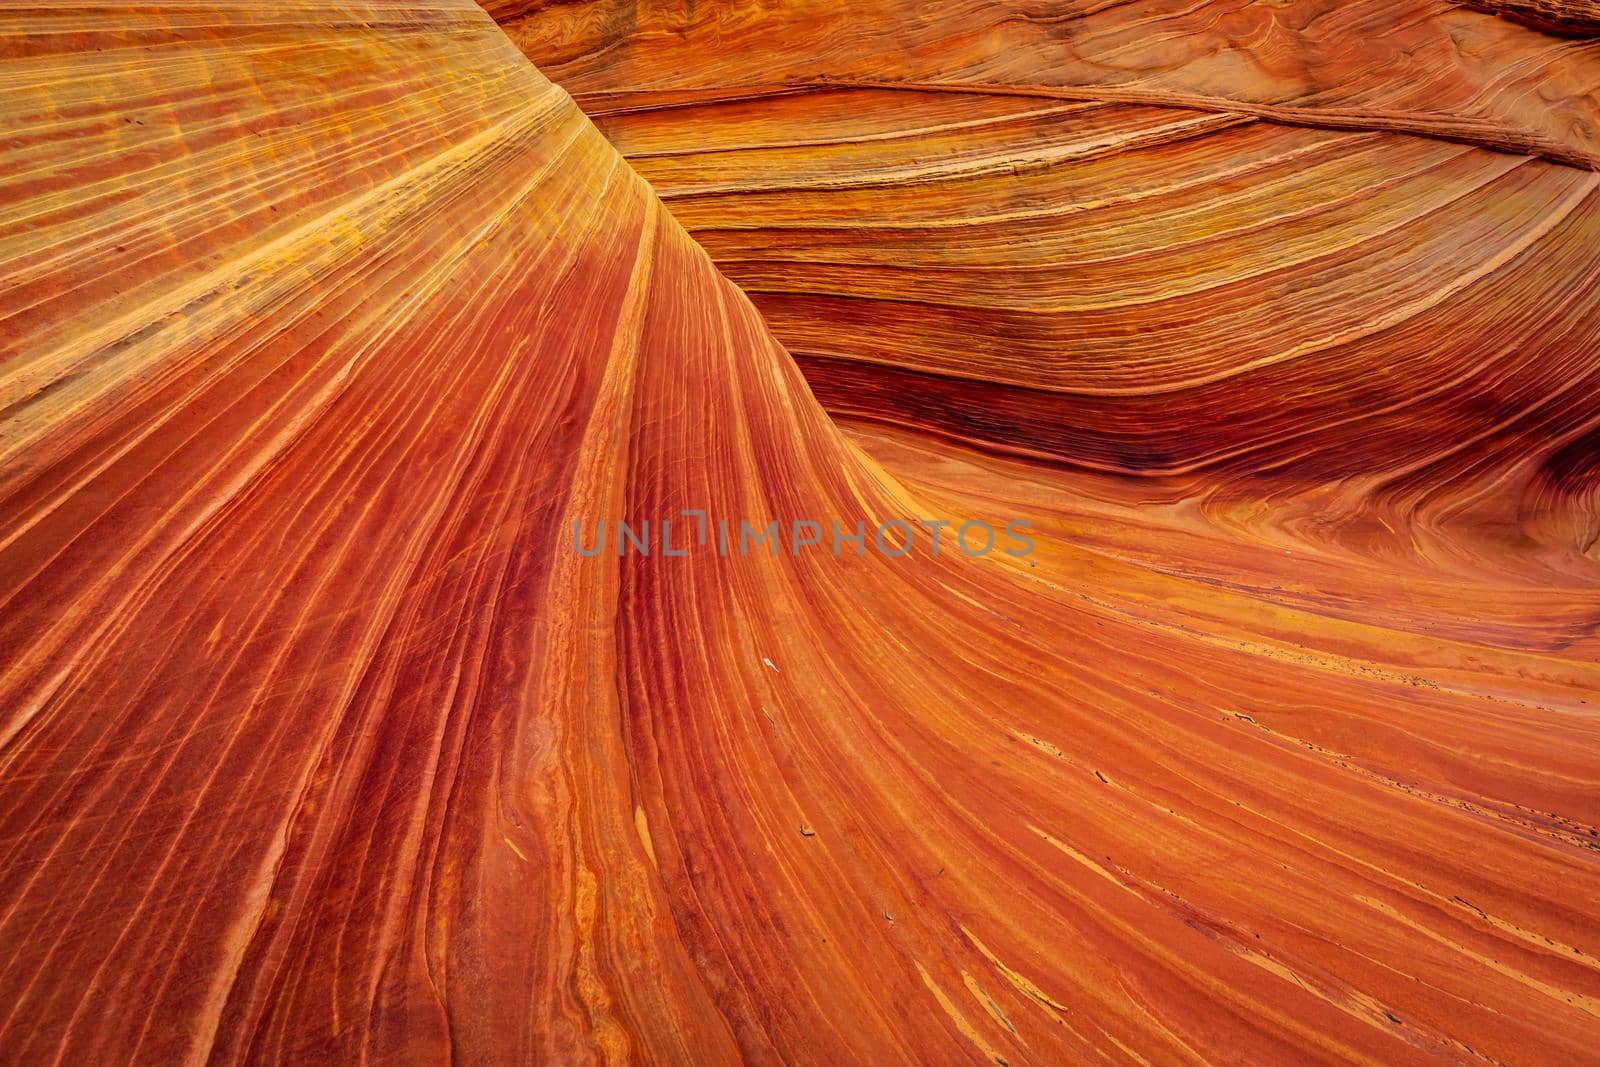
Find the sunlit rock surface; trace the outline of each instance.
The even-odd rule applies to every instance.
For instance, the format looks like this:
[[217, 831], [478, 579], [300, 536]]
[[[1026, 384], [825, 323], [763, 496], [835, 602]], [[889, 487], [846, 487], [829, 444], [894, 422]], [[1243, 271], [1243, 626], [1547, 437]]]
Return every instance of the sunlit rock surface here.
[[[871, 169], [932, 165], [931, 181], [753, 197], [750, 161], [729, 152], [726, 189], [697, 205], [659, 172], [668, 206], [475, 6], [437, 3], [10, 7], [0, 11], [0, 1051], [22, 1062], [1582, 1062], [1600, 1035], [1600, 570], [1594, 557], [1595, 177], [1569, 162], [1593, 148], [1560, 115], [1581, 113], [1581, 88], [1542, 96], [1547, 110], [1461, 88], [1543, 76], [1579, 86], [1586, 52], [1482, 12], [1438, 11], [1503, 36], [1491, 74], [1439, 73], [1439, 115], [1566, 147], [1529, 159], [1429, 135], [1265, 122], [1212, 108], [908, 96], [1015, 184], [950, 184], [939, 160], [896, 154], [908, 112], [751, 112], [761, 138], [835, 140], [859, 165], [815, 165], [848, 184]], [[1030, 519], [1037, 551], [580, 555], [572, 524], [659, 519]], [[799, 231], [753, 246], [749, 270], [791, 280], [774, 329], [826, 338], [805, 366], [821, 399], [885, 419], [840, 429], [756, 308], [689, 237], [679, 213], [742, 282], [714, 223], [724, 211]], [[896, 320], [887, 259], [897, 247], [907, 286], [982, 308], [972, 257], [991, 256], [1004, 300], [1072, 304], [1021, 328], [984, 312], [959, 329], [907, 314]], [[873, 310], [830, 312], [808, 272], [786, 261], [856, 255]], [[946, 236], [896, 245], [865, 219], [936, 219]], [[993, 123], [986, 107], [1090, 105]], [[574, 6], [569, 43], [613, 26]], [[1013, 213], [976, 239], [964, 208]], [[1000, 391], [1060, 396], [1065, 407], [1031, 409]], [[711, 155], [684, 161], [690, 182], [716, 180]], [[696, 158], [668, 124], [635, 127]], [[705, 137], [746, 136], [719, 110]]]

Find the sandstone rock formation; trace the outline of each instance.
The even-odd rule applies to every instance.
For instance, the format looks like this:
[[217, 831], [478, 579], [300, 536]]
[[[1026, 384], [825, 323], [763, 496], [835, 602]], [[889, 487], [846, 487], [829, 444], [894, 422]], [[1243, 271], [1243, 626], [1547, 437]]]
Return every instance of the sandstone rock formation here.
[[[782, 5], [698, 3], [689, 9], [604, 3], [490, 6], [525, 50], [571, 91], [774, 328], [827, 408], [1088, 469], [1144, 477], [1207, 473], [1213, 491], [1256, 496], [1360, 477], [1364, 486], [1338, 506], [1401, 535], [1445, 521], [1467, 532], [1516, 528], [1564, 552], [1588, 550], [1600, 535], [1587, 489], [1600, 448], [1595, 340], [1600, 333], [1600, 154], [1600, 43], [1552, 36], [1450, 3], [1140, 3], [1119, 4]], [[1501, 473], [1492, 499], [1476, 491], [1487, 468]], [[1583, 5], [1547, 5], [1576, 21]]]
[[[0, 1051], [15, 1062], [1581, 1062], [1600, 1035], [1600, 560], [1596, 556], [1597, 286], [1592, 47], [1478, 10], [1301, 4], [1136, 18], [1147, 5], [1082, 5], [1092, 31], [1041, 94], [789, 86], [733, 104], [745, 79], [983, 76], [996, 46], [1055, 40], [1074, 20], [1031, 8], [991, 25], [980, 6], [812, 14], [790, 29], [769, 8], [702, 4], [670, 35], [661, 10], [586, 4], [485, 13], [468, 3], [209, 3], [0, 10], [0, 606]], [[1035, 552], [999, 552], [576, 553], [571, 526], [678, 518], [685, 508], [738, 522], [1030, 519]], [[1326, 69], [1363, 29], [1399, 71], [1367, 82]], [[1135, 39], [1152, 42], [1129, 80], [1090, 77]], [[543, 56], [622, 152], [516, 50]], [[1244, 51], [1205, 36], [1215, 20], [1262, 28]], [[1443, 36], [1463, 48], [1457, 67], [1428, 50]]]

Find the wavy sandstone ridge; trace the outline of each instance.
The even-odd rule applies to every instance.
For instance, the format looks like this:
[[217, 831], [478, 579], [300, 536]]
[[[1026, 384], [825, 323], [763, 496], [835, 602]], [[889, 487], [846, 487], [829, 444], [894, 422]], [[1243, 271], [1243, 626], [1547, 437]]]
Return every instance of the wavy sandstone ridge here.
[[[1404, 550], [1412, 529], [1445, 526], [1464, 538], [1511, 530], [1556, 554], [1590, 551], [1600, 534], [1593, 489], [1600, 450], [1600, 258], [1600, 179], [1594, 172], [1600, 48], [1446, 3], [1296, 3], [1208, 3], [909, 5], [695, 5], [692, 11], [595, 3], [494, 7], [524, 49], [569, 88], [730, 278], [751, 296], [829, 410], [1114, 475], [1203, 478], [1210, 491], [1239, 499], [1321, 492], [1329, 482], [1359, 480], [1339, 501], [1316, 500], [1327, 526], [1395, 531]], [[1544, 5], [1577, 19], [1584, 5]]]
[[[6, 139], [0, 165], [0, 945], [0, 1048], [20, 1061], [918, 1062], [1579, 1060], [1600, 1033], [1600, 763], [1594, 562], [1572, 551], [1487, 551], [1436, 525], [1437, 547], [1331, 542], [1304, 511], [1229, 504], [1181, 481], [1121, 482], [965, 451], [918, 432], [840, 433], [756, 311], [586, 119], [470, 3], [35, 7], [0, 11]], [[1033, 556], [850, 553], [579, 555], [571, 526], [677, 517], [684, 507], [745, 521], [1030, 518]], [[1512, 228], [1558, 193], [1590, 211], [1589, 177], [1529, 164]], [[1549, 492], [1568, 503], [1593, 486], [1581, 457]]]

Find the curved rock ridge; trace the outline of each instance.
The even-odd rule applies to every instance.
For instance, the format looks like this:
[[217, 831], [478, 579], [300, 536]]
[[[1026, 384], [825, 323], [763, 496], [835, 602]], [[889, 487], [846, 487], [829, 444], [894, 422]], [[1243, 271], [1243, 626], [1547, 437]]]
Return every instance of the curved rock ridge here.
[[[964, 450], [908, 427], [841, 432], [757, 311], [582, 114], [470, 3], [360, 4], [35, 5], [2, 9], [0, 172], [0, 946], [0, 1049], [19, 1062], [1370, 1062], [1578, 1062], [1600, 1034], [1600, 761], [1594, 560], [1553, 549], [1482, 568], [1440, 515], [1407, 548], [1329, 542], [1310, 513], [1207, 496], [1177, 472], [1120, 480]], [[572, 530], [679, 520], [687, 508], [746, 523], [1031, 520], [1034, 553], [909, 552], [808, 550], [581, 553]], [[1544, 211], [1554, 183], [1586, 211], [1585, 176], [1521, 162], [1508, 228]], [[1577, 439], [1547, 471], [1551, 494], [1571, 501], [1593, 486]]]
[[[1600, 60], [1593, 43], [1567, 41], [1452, 5], [1138, 4], [955, 7], [921, 19], [908, 7], [696, 5], [694, 17], [650, 8], [629, 24], [591, 4], [501, 14], [523, 47], [567, 85], [795, 354], [822, 403], [836, 414], [918, 426], [966, 442], [1113, 475], [1152, 478], [1204, 474], [1214, 489], [1257, 498], [1361, 479], [1326, 516], [1362, 528], [1508, 530], [1556, 553], [1588, 552], [1600, 535], [1594, 499], [1600, 342], [1600, 177], [1564, 163], [1586, 153]], [[1467, 144], [1422, 135], [1426, 120], [1493, 114], [1504, 128], [1561, 130], [1562, 147], [1548, 156], [1504, 153], [1510, 134]], [[1328, 109], [1358, 99], [1411, 116], [1354, 129], [1287, 125], [1278, 113], [1235, 108], [1265, 101]], [[886, 74], [871, 86], [857, 75], [882, 50]], [[1174, 87], [1147, 98], [1121, 91], [1134, 85]]]

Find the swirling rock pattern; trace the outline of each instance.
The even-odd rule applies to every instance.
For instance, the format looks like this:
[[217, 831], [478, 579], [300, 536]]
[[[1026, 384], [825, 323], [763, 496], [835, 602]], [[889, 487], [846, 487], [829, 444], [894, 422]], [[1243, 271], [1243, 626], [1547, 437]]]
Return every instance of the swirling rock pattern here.
[[[1362, 479], [1326, 516], [1329, 525], [1515, 530], [1560, 553], [1590, 551], [1600, 533], [1591, 492], [1600, 443], [1593, 399], [1600, 388], [1600, 179], [1594, 172], [1600, 48], [1451, 4], [1336, 4], [1306, 1], [1279, 5], [1157, 3], [894, 6], [699, 4], [691, 11], [594, 4], [494, 8], [523, 48], [571, 90], [720, 266], [756, 303], [828, 409], [1107, 473], [1153, 478], [1208, 473], [1213, 491], [1254, 498]], [[1489, 468], [1498, 480], [1492, 498], [1480, 491]]]
[[[1205, 184], [1235, 135], [1244, 169], [1345, 144], [1349, 166], [1379, 168], [1390, 225], [1452, 226], [1448, 201], [1499, 188], [1475, 234], [1485, 260], [1541, 255], [1567, 287], [1493, 299], [1453, 327], [1547, 348], [1457, 366], [1537, 410], [1425, 416], [1449, 358], [1392, 344], [1372, 386], [1415, 401], [1408, 482], [1360, 427], [1307, 426], [1350, 460], [1263, 444], [1286, 480], [1245, 494], [1222, 432], [1195, 411], [1193, 463], [1119, 462], [1139, 478], [970, 450], [907, 426], [839, 429], [758, 312], [583, 115], [470, 3], [308, 3], [32, 6], [0, 10], [0, 242], [0, 946], [0, 1049], [17, 1062], [1194, 1062], [1580, 1061], [1600, 1034], [1600, 723], [1595, 559], [1574, 541], [1593, 514], [1593, 469], [1579, 427], [1591, 396], [1590, 174], [1427, 137], [1390, 159], [1346, 130], [1282, 129], [1209, 111], [1187, 181]], [[570, 526], [673, 515], [684, 507], [747, 520], [1030, 517], [1035, 554], [579, 555]], [[1106, 356], [1078, 378], [1144, 388], [1228, 369], [1221, 345], [1207, 352], [1147, 351], [1143, 373]], [[1099, 104], [1072, 115], [1163, 151], [1164, 110]], [[981, 350], [967, 363], [928, 347], [975, 388], [1015, 386]], [[1259, 187], [1244, 187], [1291, 262], [1297, 232]], [[1470, 524], [1473, 486], [1488, 512], [1543, 493], [1513, 525]], [[1092, 417], [1036, 452], [1086, 456]], [[1354, 213], [1329, 249], [1387, 232]], [[994, 436], [1025, 453], [1027, 422], [1002, 418]], [[1043, 120], [1047, 151], [1084, 132]], [[1498, 421], [1503, 435], [1443, 454]], [[1358, 356], [1318, 360], [1354, 379]], [[1173, 262], [1174, 286], [1206, 260]], [[1535, 317], [1500, 335], [1494, 316]]]

